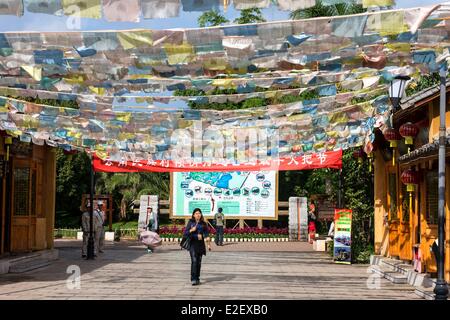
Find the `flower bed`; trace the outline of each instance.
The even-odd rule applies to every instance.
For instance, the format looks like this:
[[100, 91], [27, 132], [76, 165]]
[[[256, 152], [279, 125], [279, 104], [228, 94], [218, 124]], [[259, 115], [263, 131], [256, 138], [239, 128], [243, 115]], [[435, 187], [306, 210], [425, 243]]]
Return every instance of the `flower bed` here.
[[[229, 228], [224, 228], [224, 239], [234, 239], [238, 241], [243, 241], [253, 239], [279, 239], [288, 237], [288, 228], [239, 228], [235, 229]], [[160, 228], [160, 237], [164, 239], [181, 239], [185, 229], [184, 227], [170, 226], [165, 226]], [[118, 228], [114, 230], [116, 239], [136, 239], [140, 236], [138, 230], [134, 228], [130, 228], [122, 229]], [[79, 229], [55, 229], [54, 234], [56, 238], [76, 238]], [[210, 237], [215, 238], [215, 230], [210, 227]]]
[[[286, 238], [288, 235], [288, 228], [252, 228], [249, 227], [245, 228], [241, 228], [237, 229], [227, 228], [224, 229], [224, 238], [246, 239], [257, 238]], [[185, 228], [179, 228], [175, 226], [173, 227], [162, 227], [160, 230], [160, 236], [163, 238], [181, 238], [183, 234]], [[215, 231], [210, 227], [210, 236], [213, 237], [215, 236]]]

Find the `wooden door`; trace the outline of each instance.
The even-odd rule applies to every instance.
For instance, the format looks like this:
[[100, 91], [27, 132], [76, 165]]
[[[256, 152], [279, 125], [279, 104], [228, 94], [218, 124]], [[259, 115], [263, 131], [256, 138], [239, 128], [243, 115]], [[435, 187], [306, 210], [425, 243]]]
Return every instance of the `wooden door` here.
[[31, 160], [14, 159], [12, 170], [11, 215], [11, 252], [20, 252], [31, 251], [36, 245], [36, 216], [37, 200], [36, 196], [37, 184], [37, 172], [35, 163]]
[[422, 259], [425, 267], [425, 271], [431, 273], [437, 272], [437, 267], [434, 254], [430, 250], [433, 243], [437, 238], [438, 232], [437, 228], [438, 206], [438, 173], [436, 168], [431, 167], [425, 171], [424, 180], [422, 184], [424, 192], [422, 192], [421, 197], [422, 214], [421, 217], [421, 251], [423, 256]]
[[389, 255], [392, 257], [399, 257], [399, 221], [398, 210], [399, 212], [398, 203], [398, 175], [396, 167], [388, 167], [387, 174], [387, 184], [386, 182], [387, 190], [388, 210], [389, 232]]
[[407, 186], [401, 183], [399, 198], [400, 207], [399, 214], [399, 226], [398, 230], [399, 248], [399, 255], [400, 259], [405, 260], [412, 260], [412, 237], [413, 237], [412, 233], [413, 229], [411, 226], [414, 216], [414, 212], [415, 194], [407, 192]]

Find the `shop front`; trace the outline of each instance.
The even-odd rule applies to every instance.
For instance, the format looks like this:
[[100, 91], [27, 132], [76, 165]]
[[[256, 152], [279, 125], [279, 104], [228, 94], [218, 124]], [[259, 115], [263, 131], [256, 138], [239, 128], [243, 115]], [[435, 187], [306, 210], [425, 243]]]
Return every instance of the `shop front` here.
[[[376, 136], [375, 167], [375, 250], [378, 254], [413, 262], [417, 271], [433, 274], [437, 272], [436, 258], [432, 248], [438, 236], [438, 144], [437, 139], [439, 131], [439, 91], [431, 88], [402, 101], [402, 109], [394, 114], [394, 129], [397, 133], [378, 132]], [[446, 239], [446, 257], [445, 268], [446, 280], [450, 282], [450, 265], [449, 261], [450, 249], [449, 243], [450, 229], [450, 212], [449, 208], [450, 196], [448, 187], [450, 183], [450, 134], [448, 134], [446, 152]], [[447, 103], [446, 124], [450, 128], [449, 103]]]
[[0, 130], [0, 211], [1, 215], [0, 236], [1, 241], [0, 254], [26, 252], [53, 248], [53, 234], [55, 210], [56, 162], [54, 149], [46, 145], [41, 146], [30, 143], [23, 142], [9, 136], [4, 132]]

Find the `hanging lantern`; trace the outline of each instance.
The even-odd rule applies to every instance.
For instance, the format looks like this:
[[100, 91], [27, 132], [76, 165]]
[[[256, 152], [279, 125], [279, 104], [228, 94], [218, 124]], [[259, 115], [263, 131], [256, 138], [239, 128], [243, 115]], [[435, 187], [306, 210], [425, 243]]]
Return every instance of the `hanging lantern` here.
[[412, 214], [412, 195], [415, 189], [415, 185], [418, 185], [420, 181], [419, 173], [416, 171], [411, 170], [413, 169], [407, 169], [401, 174], [401, 178], [400, 178], [403, 184], [406, 184], [407, 188], [407, 192], [409, 193], [409, 211], [410, 217]]
[[392, 165], [395, 166], [395, 163], [396, 149], [398, 145], [398, 142], [401, 138], [400, 134], [396, 130], [392, 128], [387, 128], [383, 133], [384, 136], [386, 140], [390, 142], [390, 147], [393, 148], [393, 156], [392, 161], [393, 159]]
[[405, 138], [405, 143], [408, 147], [408, 154], [410, 151], [410, 146], [413, 145], [413, 139], [417, 136], [419, 132], [419, 128], [414, 124], [410, 122], [409, 122], [402, 125], [399, 130], [400, 135], [404, 138]]
[[369, 162], [369, 173], [373, 172], [372, 171], [373, 159], [373, 152], [371, 152], [367, 155]]
[[401, 175], [401, 180], [403, 184], [406, 184], [408, 193], [409, 192], [414, 192], [415, 188], [415, 185], [419, 184], [419, 175], [417, 171], [413, 171], [412, 169], [406, 169]]
[[358, 163], [360, 164], [362, 163], [365, 156], [365, 153], [363, 149], [361, 148], [359, 148], [353, 152], [353, 157], [356, 159], [358, 159]]
[[9, 149], [11, 144], [12, 146], [12, 137], [10, 136], [6, 136], [5, 139], [4, 144], [5, 142], [6, 148], [6, 161], [9, 161]]

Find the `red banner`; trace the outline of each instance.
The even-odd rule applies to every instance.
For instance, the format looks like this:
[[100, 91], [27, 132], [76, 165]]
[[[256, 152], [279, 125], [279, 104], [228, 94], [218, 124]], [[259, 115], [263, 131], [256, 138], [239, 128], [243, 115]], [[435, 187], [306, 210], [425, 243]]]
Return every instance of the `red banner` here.
[[191, 172], [214, 171], [277, 171], [300, 170], [307, 170], [323, 168], [331, 168], [338, 169], [342, 168], [342, 150], [303, 155], [298, 157], [282, 158], [273, 160], [257, 161], [254, 163], [243, 163], [238, 165], [224, 162], [225, 163], [192, 162], [188, 163], [175, 160], [160, 160], [138, 161], [126, 161], [118, 162], [107, 160], [103, 160], [94, 156], [94, 170], [98, 172]]

